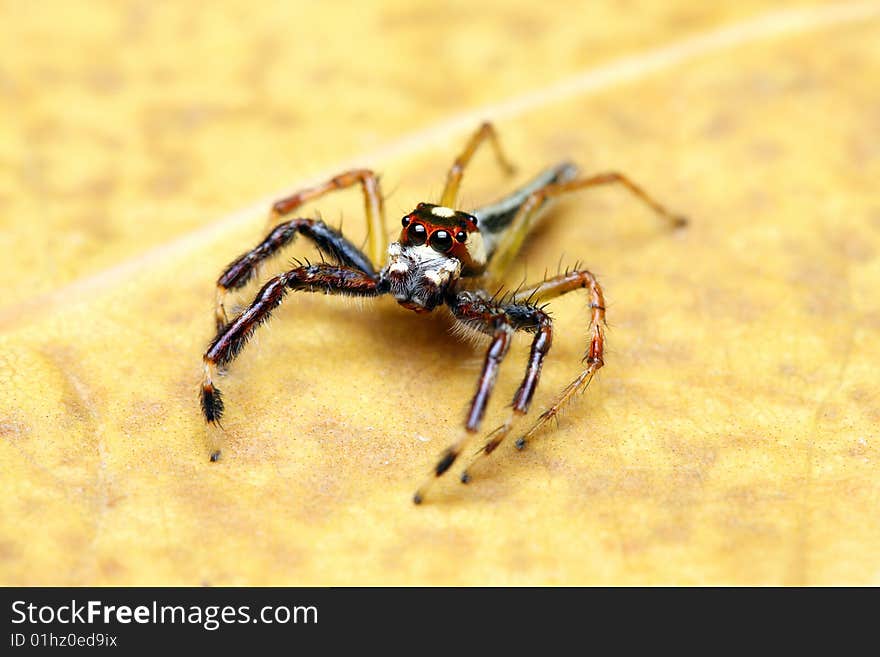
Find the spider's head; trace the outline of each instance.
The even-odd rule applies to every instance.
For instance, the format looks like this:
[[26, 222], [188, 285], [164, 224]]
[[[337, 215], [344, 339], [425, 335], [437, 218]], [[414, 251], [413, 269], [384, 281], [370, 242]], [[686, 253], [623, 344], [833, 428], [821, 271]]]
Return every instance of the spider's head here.
[[403, 306], [418, 311], [429, 311], [441, 303], [450, 284], [461, 275], [471, 275], [481, 272], [486, 266], [486, 253], [477, 224], [477, 218], [469, 214], [441, 206], [420, 203], [415, 210], [401, 219], [403, 228], [399, 240], [391, 244], [388, 251], [389, 261], [384, 273], [391, 286], [391, 292]]

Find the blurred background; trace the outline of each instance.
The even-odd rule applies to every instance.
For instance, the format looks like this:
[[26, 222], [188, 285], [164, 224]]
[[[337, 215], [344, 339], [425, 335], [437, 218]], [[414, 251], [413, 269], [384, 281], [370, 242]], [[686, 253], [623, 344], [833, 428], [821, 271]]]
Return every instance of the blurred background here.
[[[880, 176], [880, 4], [873, 2], [703, 2], [635, 0], [575, 3], [493, 2], [20, 2], [0, 1], [0, 244], [4, 257], [0, 331], [0, 584], [860, 584], [880, 582], [878, 395]], [[588, 171], [621, 170], [694, 223], [684, 235], [665, 234], [650, 214], [619, 190], [600, 190], [562, 202], [512, 275], [512, 284], [579, 260], [601, 276], [609, 298], [610, 351], [603, 374], [555, 433], [523, 454], [504, 448], [463, 489], [452, 477], [421, 510], [408, 504], [412, 490], [457, 430], [478, 369], [480, 349], [462, 352], [444, 319], [415, 317], [388, 302], [361, 309], [315, 296], [291, 300], [227, 378], [227, 446], [222, 464], [208, 465], [196, 397], [201, 352], [212, 333], [213, 282], [224, 265], [260, 238], [271, 199], [356, 165], [381, 172], [390, 230], [415, 203], [437, 199], [449, 164], [473, 128], [492, 119], [520, 173], [507, 181], [483, 152], [465, 177], [464, 208], [492, 199], [549, 163], [571, 158]], [[583, 300], [569, 299], [554, 306], [558, 333], [535, 406], [540, 411], [576, 372], [585, 332]], [[309, 208], [360, 242], [364, 235], [360, 197], [348, 191]], [[485, 428], [496, 426], [518, 382], [527, 347], [520, 344], [508, 358]], [[302, 242], [289, 255], [312, 255]]]

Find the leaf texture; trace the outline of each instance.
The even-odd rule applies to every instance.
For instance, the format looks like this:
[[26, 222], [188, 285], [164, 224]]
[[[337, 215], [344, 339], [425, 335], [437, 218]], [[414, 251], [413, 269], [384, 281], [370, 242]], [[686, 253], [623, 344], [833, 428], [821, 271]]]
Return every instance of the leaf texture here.
[[[877, 387], [880, 352], [880, 88], [880, 7], [875, 3], [744, 2], [728, 5], [646, 1], [562, 10], [531, 2], [436, 4], [387, 1], [355, 12], [328, 5], [266, 7], [228, 0], [201, 11], [191, 4], [59, 3], [51, 15], [18, 2], [3, 12], [18, 38], [0, 43], [0, 216], [5, 267], [0, 319], [0, 583], [7, 585], [158, 584], [880, 584], [880, 397]], [[620, 189], [584, 193], [561, 202], [527, 247], [510, 285], [580, 261], [600, 276], [608, 298], [609, 348], [603, 372], [553, 430], [519, 453], [509, 440], [461, 486], [452, 473], [418, 509], [409, 502], [413, 490], [458, 431], [475, 384], [483, 347], [458, 341], [446, 316], [416, 316], [387, 299], [361, 303], [293, 293], [222, 380], [227, 402], [223, 460], [211, 464], [197, 397], [201, 354], [211, 335], [214, 281], [226, 263], [260, 239], [271, 198], [355, 165], [381, 171], [390, 231], [416, 202], [436, 200], [452, 157], [481, 119], [493, 119], [520, 174], [506, 180], [482, 151], [465, 177], [464, 206], [492, 199], [547, 164], [571, 158], [588, 171], [621, 170], [693, 221], [687, 230], [671, 235]], [[551, 304], [557, 332], [532, 412], [537, 415], [575, 374], [586, 344], [586, 298], [574, 294]], [[362, 202], [347, 191], [305, 208], [363, 241]], [[502, 422], [525, 365], [527, 343], [516, 344], [504, 364], [484, 429]], [[287, 255], [314, 257], [302, 240]]]

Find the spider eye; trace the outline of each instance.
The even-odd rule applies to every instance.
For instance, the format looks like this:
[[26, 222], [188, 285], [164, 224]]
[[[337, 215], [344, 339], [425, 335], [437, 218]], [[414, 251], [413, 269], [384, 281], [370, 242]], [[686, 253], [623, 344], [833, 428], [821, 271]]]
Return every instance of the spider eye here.
[[404, 216], [401, 222], [403, 227], [406, 228], [411, 223], [411, 219], [407, 216]]
[[431, 247], [438, 252], [444, 253], [450, 249], [452, 245], [452, 237], [448, 231], [442, 230], [436, 230], [431, 236], [430, 243]]
[[425, 243], [427, 239], [427, 231], [424, 225], [418, 223], [413, 223], [408, 227], [407, 234], [409, 241], [412, 245], [419, 246]]
[[458, 231], [455, 236], [455, 238], [458, 242], [463, 243], [466, 241], [467, 237], [467, 233], [464, 231]]

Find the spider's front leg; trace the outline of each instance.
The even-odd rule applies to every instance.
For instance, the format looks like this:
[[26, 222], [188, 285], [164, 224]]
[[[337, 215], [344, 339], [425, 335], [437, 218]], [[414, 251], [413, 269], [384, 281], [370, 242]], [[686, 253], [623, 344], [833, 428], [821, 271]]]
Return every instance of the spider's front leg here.
[[260, 264], [277, 253], [294, 240], [297, 234], [303, 235], [312, 241], [321, 253], [333, 259], [335, 263], [364, 273], [375, 278], [375, 271], [369, 258], [338, 231], [328, 226], [321, 220], [298, 218], [277, 225], [257, 246], [245, 253], [228, 265], [217, 281], [217, 299], [215, 311], [215, 322], [218, 333], [228, 322], [226, 307], [226, 297], [230, 291], [243, 288], [256, 277]]
[[[517, 449], [523, 449], [528, 441], [549, 421], [558, 415], [562, 408], [569, 403], [577, 392], [585, 390], [594, 375], [604, 364], [605, 324], [605, 303], [602, 288], [592, 273], [586, 270], [572, 270], [520, 290], [514, 294], [512, 306], [544, 302], [578, 289], [587, 289], [590, 297], [589, 345], [583, 359], [584, 367], [575, 379], [565, 387], [559, 397], [532, 425], [516, 442]], [[488, 440], [462, 474], [461, 482], [467, 483], [470, 478], [468, 471], [474, 462], [491, 454], [512, 430], [517, 414], [525, 416], [531, 396], [527, 397], [525, 406], [517, 403], [520, 397], [519, 392], [514, 402], [513, 412], [507, 421], [488, 435]], [[537, 376], [540, 371], [540, 358], [536, 357], [534, 344], [528, 372], [521, 390], [525, 389], [530, 373], [535, 372], [533, 379], [537, 386]], [[534, 393], [534, 385], [530, 391]]]
[[586, 270], [573, 270], [546, 280], [536, 285], [519, 291], [515, 298], [527, 298], [537, 302], [547, 301], [578, 289], [586, 289], [589, 294], [590, 321], [588, 330], [589, 342], [585, 353], [582, 359], [583, 369], [573, 381], [566, 386], [558, 398], [516, 442], [517, 449], [523, 449], [528, 441], [550, 420], [556, 417], [562, 408], [569, 403], [577, 392], [583, 392], [591, 381], [594, 375], [604, 364], [604, 357], [606, 310], [603, 290], [593, 274]]
[[[229, 323], [220, 329], [203, 356], [204, 372], [200, 391], [202, 412], [209, 425], [218, 425], [224, 413], [224, 405], [221, 393], [214, 383], [217, 368], [228, 366], [241, 352], [258, 327], [269, 319], [272, 313], [282, 302], [288, 290], [294, 290], [363, 297], [372, 297], [384, 294], [387, 290], [377, 277], [354, 269], [323, 263], [295, 268], [271, 279], [263, 286], [247, 309]], [[211, 453], [211, 461], [219, 459], [219, 449]]]
[[[274, 203], [269, 216], [269, 233], [257, 246], [243, 254], [228, 266], [217, 281], [217, 297], [215, 311], [215, 320], [218, 332], [228, 322], [225, 300], [230, 291], [242, 288], [256, 276], [260, 264], [277, 253], [300, 234], [314, 242], [320, 252], [334, 259], [338, 264], [360, 270], [371, 275], [375, 272], [374, 267], [380, 265], [385, 244], [385, 229], [384, 206], [378, 177], [372, 171], [365, 169], [355, 169], [340, 174], [320, 184], [297, 192]], [[364, 197], [367, 234], [368, 256], [337, 232], [319, 220], [295, 219], [278, 223], [301, 206], [330, 192], [347, 188], [360, 183]]]
[[[524, 301], [499, 304], [474, 293], [465, 291], [457, 294], [450, 302], [450, 307], [456, 319], [470, 328], [487, 334], [492, 337], [483, 365], [476, 391], [471, 401], [466, 421], [464, 434], [443, 452], [430, 477], [417, 491], [413, 498], [414, 503], [421, 504], [429, 485], [451, 468], [472, 436], [478, 431], [502, 361], [507, 353], [515, 330], [534, 333], [526, 374], [514, 397], [513, 404], [513, 413], [519, 415], [526, 413], [537, 386], [544, 358], [552, 343], [552, 323], [549, 315], [529, 301]], [[487, 444], [483, 449], [488, 453], [495, 449]]]

